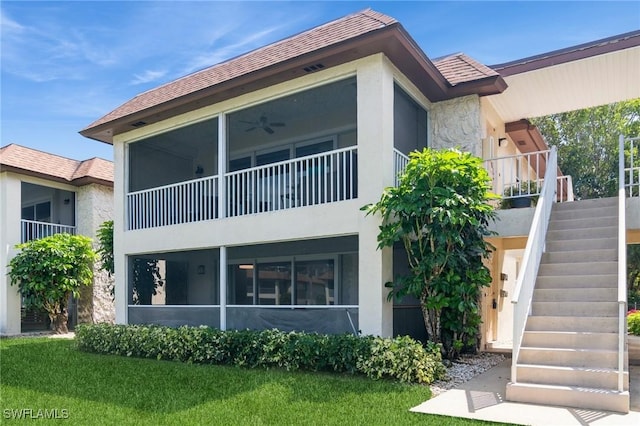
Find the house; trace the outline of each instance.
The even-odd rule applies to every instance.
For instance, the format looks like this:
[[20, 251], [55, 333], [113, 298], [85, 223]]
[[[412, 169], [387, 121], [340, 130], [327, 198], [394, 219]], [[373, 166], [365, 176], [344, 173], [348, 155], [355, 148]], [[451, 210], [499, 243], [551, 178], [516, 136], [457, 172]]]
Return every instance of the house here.
[[[639, 79], [631, 77], [640, 59], [640, 31], [500, 66], [488, 67], [461, 53], [430, 60], [396, 19], [368, 9], [336, 20], [179, 79], [137, 96], [80, 131], [85, 136], [115, 146], [115, 199], [116, 323], [139, 323], [207, 325], [224, 329], [269, 328], [337, 333], [349, 332], [380, 335], [407, 334], [426, 337], [417, 301], [388, 302], [385, 284], [406, 267], [401, 250], [377, 249], [378, 218], [365, 216], [359, 207], [378, 200], [385, 187], [392, 186], [410, 151], [426, 147], [458, 147], [484, 158], [498, 191], [528, 179], [538, 182], [544, 206], [567, 205], [579, 210], [582, 203], [550, 203], [572, 200], [570, 178], [558, 173], [556, 152], [548, 149], [539, 132], [527, 121], [528, 117], [640, 97]], [[514, 281], [520, 265], [532, 264], [528, 242], [542, 251], [543, 243], [528, 235], [540, 226], [534, 208], [501, 213], [491, 266], [494, 282], [484, 295], [482, 345], [487, 349], [518, 327], [502, 325], [525, 321], [510, 306], [505, 283]], [[637, 210], [627, 208], [629, 235], [639, 240]], [[624, 400], [624, 389], [613, 391]]]
[[[46, 329], [48, 318], [43, 312], [22, 309], [20, 297], [16, 286], [11, 286], [7, 271], [8, 263], [16, 252], [15, 246], [20, 243], [59, 233], [80, 234], [95, 238], [98, 227], [104, 222], [113, 218], [113, 163], [99, 158], [77, 161], [15, 144], [0, 147], [0, 245], [2, 252], [0, 259], [0, 335], [13, 335], [26, 331]], [[70, 325], [80, 322], [114, 322], [114, 306], [111, 291], [113, 279], [95, 265], [92, 286], [83, 288], [79, 300], [73, 299], [69, 309]]]

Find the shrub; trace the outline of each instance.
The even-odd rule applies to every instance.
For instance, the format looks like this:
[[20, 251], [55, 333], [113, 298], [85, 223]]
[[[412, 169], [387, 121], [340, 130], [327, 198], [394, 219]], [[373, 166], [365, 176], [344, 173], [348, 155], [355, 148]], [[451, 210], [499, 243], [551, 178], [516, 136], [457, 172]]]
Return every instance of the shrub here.
[[354, 374], [363, 374], [374, 379], [387, 378], [403, 382], [428, 383], [444, 377], [445, 371], [438, 346], [430, 344], [426, 349], [418, 342], [408, 337], [382, 338], [367, 336], [361, 337], [348, 334], [332, 335], [298, 332], [284, 332], [274, 329], [258, 331], [248, 330], [223, 331], [203, 326], [173, 328], [158, 326], [134, 325], [83, 324], [76, 327], [76, 340], [78, 348], [83, 351], [134, 357], [151, 358], [194, 363], [241, 366], [252, 368], [282, 368], [288, 370], [323, 371]]
[[67, 333], [68, 312], [67, 306], [70, 296], [79, 297], [81, 287], [91, 285], [93, 281], [93, 265], [96, 255], [92, 248], [91, 239], [84, 236], [63, 233], [29, 241], [16, 246], [19, 251], [10, 261], [8, 275], [12, 285], [17, 285], [21, 295], [23, 303], [26, 308], [44, 309], [48, 313], [53, 329], [56, 333]]
[[633, 335], [636, 335], [640, 336], [640, 311], [633, 311], [628, 314], [627, 319], [628, 328], [628, 332]]

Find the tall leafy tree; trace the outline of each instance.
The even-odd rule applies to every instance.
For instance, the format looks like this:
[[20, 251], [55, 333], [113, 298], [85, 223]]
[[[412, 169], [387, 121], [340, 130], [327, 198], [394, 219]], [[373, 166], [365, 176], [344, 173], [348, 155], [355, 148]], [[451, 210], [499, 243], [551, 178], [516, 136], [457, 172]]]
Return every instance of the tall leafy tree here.
[[[618, 176], [619, 134], [629, 137], [640, 137], [640, 99], [633, 100], [597, 107], [547, 116], [530, 120], [537, 126], [549, 145], [557, 147], [559, 166], [564, 174], [572, 176], [575, 196], [580, 199], [611, 197], [617, 196], [618, 186]], [[640, 303], [640, 245], [629, 245], [627, 253], [629, 303]], [[633, 157], [640, 159], [637, 149]]]
[[83, 236], [66, 234], [57, 234], [44, 238], [30, 241], [16, 246], [20, 251], [9, 263], [9, 275], [12, 285], [17, 285], [27, 308], [43, 309], [48, 313], [53, 329], [56, 333], [66, 333], [68, 317], [67, 306], [70, 296], [79, 297], [81, 286], [91, 285], [93, 277], [93, 263], [97, 258], [92, 248], [91, 239]]
[[490, 179], [479, 158], [453, 149], [440, 151], [425, 149], [421, 152], [413, 152], [397, 187], [387, 188], [378, 202], [362, 208], [370, 214], [380, 214], [383, 220], [378, 237], [379, 247], [390, 247], [397, 243], [402, 243], [408, 259], [410, 274], [386, 285], [391, 288], [390, 298], [412, 295], [420, 301], [426, 329], [432, 342], [442, 343], [446, 355], [453, 359], [463, 350], [477, 350], [480, 321], [479, 301], [481, 288], [491, 283], [490, 274], [482, 260], [490, 254], [490, 245], [484, 240], [490, 233], [488, 226], [495, 213], [489, 201]]
[[557, 147], [559, 167], [564, 174], [572, 176], [575, 196], [579, 199], [609, 197], [617, 195], [618, 170], [618, 139], [620, 134], [630, 137], [640, 135], [640, 98], [634, 100], [547, 116], [530, 120], [537, 126], [549, 145]]

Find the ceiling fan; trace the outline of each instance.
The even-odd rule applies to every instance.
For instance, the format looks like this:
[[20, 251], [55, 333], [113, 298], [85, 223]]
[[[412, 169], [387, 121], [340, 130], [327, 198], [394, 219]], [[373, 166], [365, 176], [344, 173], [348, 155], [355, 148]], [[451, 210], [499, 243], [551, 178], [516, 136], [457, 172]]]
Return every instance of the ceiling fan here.
[[270, 134], [274, 133], [273, 127], [284, 127], [286, 123], [280, 122], [269, 122], [265, 114], [264, 114], [256, 121], [244, 121], [240, 120], [241, 123], [249, 124], [252, 126], [244, 130], [248, 132], [252, 131], [258, 128], [262, 129], [266, 132]]

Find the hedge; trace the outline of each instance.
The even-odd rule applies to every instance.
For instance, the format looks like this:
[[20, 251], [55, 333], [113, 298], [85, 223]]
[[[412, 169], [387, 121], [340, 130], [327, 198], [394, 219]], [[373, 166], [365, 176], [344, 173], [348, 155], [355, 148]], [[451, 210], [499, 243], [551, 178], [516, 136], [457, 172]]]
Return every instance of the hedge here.
[[640, 310], [632, 310], [628, 312], [627, 319], [628, 331], [630, 334], [640, 336]]
[[445, 376], [446, 370], [441, 361], [440, 347], [432, 343], [426, 347], [409, 337], [384, 338], [369, 336], [355, 336], [350, 334], [332, 335], [298, 332], [284, 332], [274, 329], [260, 331], [248, 330], [223, 331], [204, 326], [198, 327], [183, 326], [178, 328], [148, 325], [81, 324], [75, 329], [77, 346], [80, 350], [88, 352], [204, 364], [229, 365], [253, 368], [282, 368], [287, 370], [324, 371], [364, 375], [376, 379], [387, 378], [409, 383], [430, 383]]

